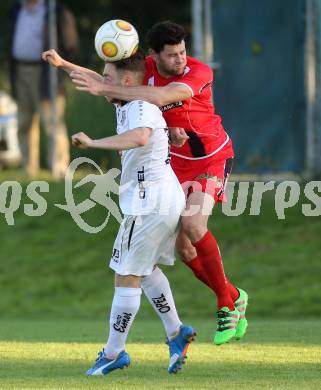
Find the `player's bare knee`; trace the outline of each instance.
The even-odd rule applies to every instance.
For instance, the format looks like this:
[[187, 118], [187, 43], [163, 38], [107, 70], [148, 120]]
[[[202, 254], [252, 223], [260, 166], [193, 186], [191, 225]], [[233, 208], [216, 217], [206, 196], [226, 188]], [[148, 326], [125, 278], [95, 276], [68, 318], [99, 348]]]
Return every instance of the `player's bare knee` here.
[[181, 260], [185, 263], [190, 261], [195, 258], [197, 254], [195, 248], [192, 246], [185, 246], [181, 245], [176, 247], [177, 253], [178, 253]]
[[182, 228], [185, 233], [192, 242], [194, 242], [198, 241], [203, 237], [207, 230], [207, 227], [202, 224], [198, 224], [194, 221], [190, 219], [184, 219], [186, 220], [182, 220]]
[[120, 275], [116, 273], [115, 274], [115, 287], [137, 288], [140, 287], [141, 279], [143, 279], [139, 276], [131, 275]]

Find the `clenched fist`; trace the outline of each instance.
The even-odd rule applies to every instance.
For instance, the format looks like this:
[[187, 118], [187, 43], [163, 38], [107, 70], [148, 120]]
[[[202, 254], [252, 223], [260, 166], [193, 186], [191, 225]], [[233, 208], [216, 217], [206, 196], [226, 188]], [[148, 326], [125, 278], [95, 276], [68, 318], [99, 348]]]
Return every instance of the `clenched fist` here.
[[64, 61], [62, 57], [53, 49], [51, 49], [42, 53], [42, 59], [52, 65], [56, 67], [62, 67], [64, 63]]
[[82, 132], [80, 132], [73, 135], [72, 136], [72, 143], [73, 145], [78, 147], [81, 149], [86, 149], [91, 147], [92, 145], [93, 140], [84, 133]]

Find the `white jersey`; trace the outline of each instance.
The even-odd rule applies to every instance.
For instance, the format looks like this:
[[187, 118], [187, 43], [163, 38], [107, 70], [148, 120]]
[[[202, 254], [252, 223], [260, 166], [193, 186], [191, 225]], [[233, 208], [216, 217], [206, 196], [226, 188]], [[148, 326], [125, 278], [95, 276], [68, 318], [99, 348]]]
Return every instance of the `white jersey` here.
[[117, 116], [117, 133], [121, 134], [127, 131], [137, 128], [150, 128], [152, 131], [148, 143], [144, 146], [127, 150], [122, 152], [122, 164], [121, 185], [119, 199], [122, 212], [126, 215], [144, 215], [154, 213], [159, 213], [167, 211], [172, 208], [175, 202], [181, 208], [182, 197], [184, 197], [183, 191], [170, 165], [169, 148], [168, 137], [166, 129], [167, 126], [161, 112], [157, 106], [141, 100], [136, 100], [121, 106], [116, 106]]

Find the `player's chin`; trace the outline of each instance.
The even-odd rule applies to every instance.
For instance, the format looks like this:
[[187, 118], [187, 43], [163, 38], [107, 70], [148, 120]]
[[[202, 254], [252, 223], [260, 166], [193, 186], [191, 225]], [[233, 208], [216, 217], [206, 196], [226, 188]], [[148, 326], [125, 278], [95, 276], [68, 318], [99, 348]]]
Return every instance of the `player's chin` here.
[[179, 66], [175, 67], [174, 71], [175, 75], [179, 75], [183, 74], [185, 70], [185, 66]]

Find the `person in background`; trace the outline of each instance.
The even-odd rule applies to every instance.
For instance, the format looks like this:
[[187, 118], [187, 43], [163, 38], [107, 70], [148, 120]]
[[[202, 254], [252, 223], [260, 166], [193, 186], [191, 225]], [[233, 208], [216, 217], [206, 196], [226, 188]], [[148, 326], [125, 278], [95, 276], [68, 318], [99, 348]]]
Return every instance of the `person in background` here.
[[[39, 142], [40, 128], [40, 116], [47, 136], [48, 152], [47, 158], [49, 167], [54, 177], [59, 178], [63, 177], [69, 164], [69, 144], [66, 126], [64, 122], [65, 98], [63, 71], [58, 73], [58, 85], [56, 97], [56, 127], [53, 126], [50, 99], [49, 66], [41, 61], [41, 54], [49, 45], [49, 7], [48, 0], [23, 0], [15, 3], [10, 11], [10, 78], [13, 96], [16, 100], [18, 108], [18, 135], [22, 158], [22, 164], [26, 174], [32, 177], [37, 175], [40, 164]], [[72, 59], [77, 51], [78, 39], [75, 20], [72, 14], [62, 4], [56, 3], [57, 36], [57, 47], [67, 58]]]

